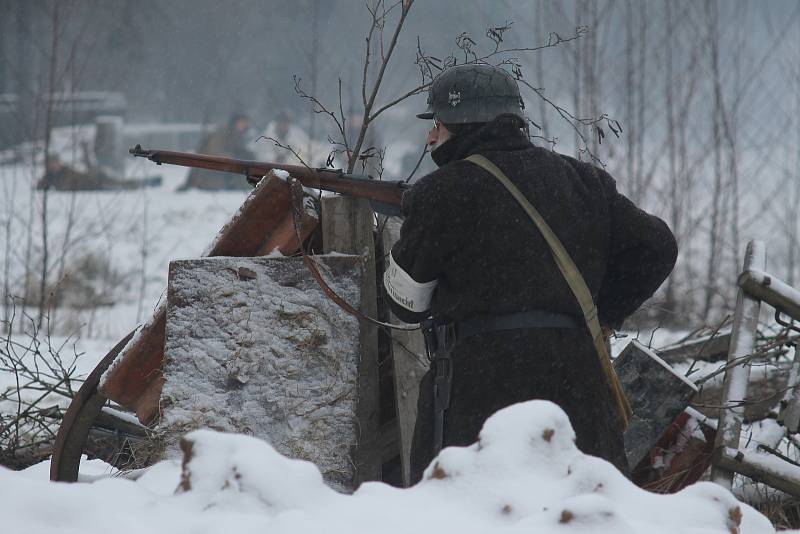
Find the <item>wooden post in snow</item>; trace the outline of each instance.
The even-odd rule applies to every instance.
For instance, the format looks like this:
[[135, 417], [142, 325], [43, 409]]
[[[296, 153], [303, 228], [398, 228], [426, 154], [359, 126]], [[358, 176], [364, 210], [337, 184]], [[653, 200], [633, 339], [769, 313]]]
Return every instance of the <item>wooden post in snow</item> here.
[[111, 116], [105, 115], [96, 117], [95, 121], [96, 125], [96, 129], [94, 149], [94, 153], [98, 167], [112, 171], [115, 176], [124, 176], [124, 159], [127, 155], [126, 151], [123, 145], [122, 132], [124, 121], [121, 116]]
[[[748, 294], [776, 308], [778, 312], [787, 315], [793, 320], [800, 321], [800, 291], [768, 273], [756, 270], [747, 270], [739, 276], [738, 285]], [[800, 378], [800, 352], [796, 348], [793, 365], [788, 383], [787, 393], [781, 403], [782, 408], [778, 419], [787, 429], [789, 433], [797, 433], [800, 429], [800, 388], [798, 382]]]
[[[375, 248], [373, 235], [374, 215], [368, 200], [340, 196], [331, 196], [321, 198], [323, 252], [328, 253], [335, 252], [347, 254], [357, 254], [363, 257], [364, 277], [360, 310], [369, 317], [377, 317], [377, 291], [375, 271]], [[359, 396], [357, 412], [360, 426], [360, 449], [357, 455], [357, 485], [362, 482], [381, 479], [381, 460], [378, 448], [378, 440], [380, 413], [378, 367], [378, 334], [376, 326], [362, 321], [361, 328], [361, 359], [359, 373]]]
[[[750, 372], [749, 364], [731, 366], [725, 373], [723, 389], [722, 403], [715, 443], [715, 451], [711, 476], [711, 480], [731, 490], [734, 472], [723, 459], [726, 449], [738, 450]], [[728, 355], [728, 364], [734, 364], [742, 358], [752, 354], [755, 349], [757, 324], [761, 305], [761, 301], [748, 295], [741, 287], [737, 293], [736, 304], [730, 349]], [[747, 244], [743, 272], [753, 269], [764, 270], [766, 266], [766, 254], [764, 242], [752, 241]]]
[[[403, 484], [407, 488], [410, 484], [410, 453], [417, 412], [417, 405], [420, 381], [428, 368], [423, 336], [420, 330], [406, 331], [397, 330], [392, 332], [392, 342], [391, 347], [400, 447], [400, 453]], [[401, 222], [398, 218], [390, 218], [386, 224], [383, 237], [384, 252], [388, 254], [392, 246], [399, 238]], [[392, 323], [401, 322], [390, 312], [390, 319]]]

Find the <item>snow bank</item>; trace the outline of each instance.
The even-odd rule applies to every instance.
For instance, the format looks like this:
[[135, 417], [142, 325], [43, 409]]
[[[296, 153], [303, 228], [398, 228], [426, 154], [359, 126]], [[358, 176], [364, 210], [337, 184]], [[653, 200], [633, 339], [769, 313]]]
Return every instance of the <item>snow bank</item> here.
[[[184, 460], [180, 476], [178, 466], [164, 461], [136, 481], [107, 479], [88, 484], [63, 484], [32, 480], [18, 473], [0, 470], [0, 507], [6, 532], [143, 532], [320, 533], [431, 533], [456, 532], [460, 534], [495, 532], [558, 533], [574, 532], [611, 533], [752, 533], [775, 532], [768, 520], [713, 483], [699, 483], [673, 495], [650, 494], [632, 485], [607, 462], [581, 453], [574, 445], [574, 433], [563, 410], [546, 401], [529, 401], [502, 410], [486, 421], [479, 442], [470, 447], [445, 449], [427, 470], [423, 481], [411, 489], [396, 489], [380, 483], [365, 483], [352, 495], [342, 495], [324, 485], [319, 471], [311, 463], [281, 457], [270, 445], [250, 437], [199, 430], [188, 434], [183, 442]], [[179, 488], [172, 495], [163, 489], [170, 486]]]

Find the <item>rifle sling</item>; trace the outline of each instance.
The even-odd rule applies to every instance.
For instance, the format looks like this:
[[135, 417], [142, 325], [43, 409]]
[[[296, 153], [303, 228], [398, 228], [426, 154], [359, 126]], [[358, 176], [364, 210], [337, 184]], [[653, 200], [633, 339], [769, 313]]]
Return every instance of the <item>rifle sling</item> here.
[[525, 196], [497, 166], [482, 155], [474, 154], [465, 159], [484, 169], [504, 185], [530, 217], [550, 247], [554, 260], [578, 302], [596, 349], [606, 380], [617, 406], [623, 427], [627, 429], [632, 410], [618, 377], [611, 364], [610, 356], [598, 317], [597, 309], [590, 291], [577, 267], [556, 235], [541, 215]]
[[419, 324], [394, 324], [382, 322], [366, 315], [351, 305], [335, 292], [325, 281], [318, 269], [314, 260], [304, 251], [301, 235], [301, 221], [304, 208], [303, 197], [304, 192], [302, 182], [289, 176], [289, 183], [291, 199], [291, 205], [294, 227], [300, 254], [305, 265], [326, 296], [346, 312], [359, 320], [379, 326], [399, 330], [409, 331], [421, 329]]

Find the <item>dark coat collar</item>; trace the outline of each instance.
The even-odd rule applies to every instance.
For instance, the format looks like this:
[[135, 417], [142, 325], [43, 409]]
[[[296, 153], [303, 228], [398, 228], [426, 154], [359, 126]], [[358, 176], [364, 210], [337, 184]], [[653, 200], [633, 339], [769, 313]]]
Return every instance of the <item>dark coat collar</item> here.
[[502, 115], [483, 126], [466, 134], [454, 136], [431, 153], [431, 157], [439, 167], [456, 160], [463, 159], [472, 154], [490, 151], [510, 151], [528, 149], [533, 145], [517, 125], [517, 119], [512, 116]]

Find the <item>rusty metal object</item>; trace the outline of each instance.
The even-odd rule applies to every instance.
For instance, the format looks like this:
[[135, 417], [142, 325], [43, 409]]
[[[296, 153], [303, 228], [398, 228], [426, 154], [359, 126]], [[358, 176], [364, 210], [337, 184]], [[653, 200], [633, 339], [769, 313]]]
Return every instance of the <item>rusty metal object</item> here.
[[[166, 320], [166, 308], [161, 306], [146, 327], [133, 339], [135, 331], [130, 333], [109, 352], [92, 372], [70, 405], [60, 426], [54, 449], [51, 467], [51, 480], [77, 481], [79, 461], [91, 426], [108, 398], [135, 412], [142, 424], [152, 423], [159, 414], [159, 402], [163, 380], [161, 369], [163, 361]], [[300, 248], [300, 242], [310, 236], [318, 224], [317, 219], [305, 212], [300, 222], [299, 240], [294, 228], [288, 184], [274, 176], [261, 181], [244, 203], [237, 214], [222, 228], [210, 249], [209, 256], [248, 256], [265, 255], [277, 250], [284, 255], [291, 255]], [[101, 377], [116, 359], [117, 363], [101, 385]]]
[[56, 438], [51, 462], [50, 479], [54, 481], [76, 481], [78, 477], [78, 470], [81, 456], [88, 434], [90, 427], [100, 412], [107, 399], [97, 388], [102, 375], [133, 336], [136, 331], [132, 331], [115, 346], [106, 355], [90, 374], [73, 399], [63, 418]]

